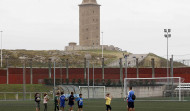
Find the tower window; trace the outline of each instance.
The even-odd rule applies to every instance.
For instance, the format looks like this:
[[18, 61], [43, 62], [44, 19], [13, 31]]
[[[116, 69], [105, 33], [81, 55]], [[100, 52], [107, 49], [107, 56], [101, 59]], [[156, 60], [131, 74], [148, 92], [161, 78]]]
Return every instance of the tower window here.
[[85, 29], [88, 31], [88, 28]]
[[89, 37], [85, 38], [88, 39], [88, 38]]
[[93, 9], [93, 13], [94, 15], [94, 11]]

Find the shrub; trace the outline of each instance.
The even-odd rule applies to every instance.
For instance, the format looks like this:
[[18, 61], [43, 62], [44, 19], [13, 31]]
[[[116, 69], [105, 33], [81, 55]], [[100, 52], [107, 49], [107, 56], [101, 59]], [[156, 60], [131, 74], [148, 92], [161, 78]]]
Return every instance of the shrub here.
[[100, 81], [101, 80], [97, 79], [95, 81], [95, 85], [98, 86]]
[[92, 87], [93, 83], [93, 80], [91, 80], [93, 79], [89, 80], [89, 85], [91, 85]]
[[82, 82], [81, 79], [78, 79], [77, 83], [79, 84], [77, 85], [81, 85]]
[[118, 86], [121, 86], [121, 81], [119, 79], [118, 84]]
[[113, 86], [116, 86], [116, 82], [114, 80], [112, 83]]
[[69, 84], [69, 79], [64, 80], [66, 81], [66, 84]]
[[74, 85], [76, 81], [75, 79], [72, 79], [72, 84]]
[[85, 86], [86, 84], [87, 86], [87, 80], [85, 78], [83, 82]]
[[102, 83], [102, 85], [105, 85], [105, 80], [103, 78]]
[[109, 78], [107, 82], [106, 81], [106, 86], [110, 86], [112, 82]]

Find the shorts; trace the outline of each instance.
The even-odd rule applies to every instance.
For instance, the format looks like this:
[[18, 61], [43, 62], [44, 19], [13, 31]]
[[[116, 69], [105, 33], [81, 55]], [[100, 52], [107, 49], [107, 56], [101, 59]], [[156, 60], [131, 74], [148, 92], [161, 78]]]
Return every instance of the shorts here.
[[36, 102], [36, 108], [40, 109], [40, 102]]
[[107, 111], [112, 109], [110, 105], [106, 105], [106, 109]]
[[128, 108], [134, 108], [134, 102], [128, 102]]
[[60, 107], [64, 108], [65, 106], [65, 104], [60, 104]]
[[83, 108], [83, 105], [78, 105], [78, 108]]
[[68, 106], [73, 107], [75, 105], [70, 105]]

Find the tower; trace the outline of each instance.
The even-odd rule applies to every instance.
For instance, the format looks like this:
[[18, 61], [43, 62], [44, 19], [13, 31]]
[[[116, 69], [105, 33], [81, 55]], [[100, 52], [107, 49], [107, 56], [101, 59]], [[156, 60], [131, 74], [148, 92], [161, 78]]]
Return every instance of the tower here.
[[100, 6], [101, 5], [97, 4], [96, 0], [83, 0], [82, 4], [79, 5], [79, 45], [82, 46], [90, 46], [88, 47], [95, 46], [100, 46]]

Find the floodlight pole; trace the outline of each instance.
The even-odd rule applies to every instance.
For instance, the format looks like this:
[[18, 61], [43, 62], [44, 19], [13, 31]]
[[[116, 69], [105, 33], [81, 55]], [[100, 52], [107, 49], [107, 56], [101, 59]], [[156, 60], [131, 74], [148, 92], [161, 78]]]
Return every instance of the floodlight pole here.
[[55, 96], [55, 66], [56, 62], [54, 60], [54, 82], [53, 95], [53, 99]]
[[88, 100], [89, 98], [89, 59], [88, 61]]
[[104, 52], [103, 45], [103, 32], [101, 32], [102, 34], [102, 59], [104, 57], [103, 54], [104, 53], [103, 50]]
[[94, 63], [93, 65], [93, 99], [94, 97]]
[[2, 53], [2, 35], [3, 31], [0, 31], [1, 33], [1, 69], [2, 67], [2, 62], [3, 58]]
[[[168, 59], [168, 55], [169, 51], [168, 44], [168, 40], [171, 36], [170, 31], [171, 33], [171, 29], [164, 29], [165, 35], [164, 35], [166, 39], [167, 37], [167, 77], [169, 77], [169, 71], [168, 67], [169, 69], [168, 64], [169, 66]], [[169, 84], [169, 79], [168, 82]]]
[[127, 70], [128, 66], [127, 59], [128, 55], [124, 55], [125, 61], [125, 78], [127, 78]]
[[26, 72], [26, 63], [25, 58], [21, 61], [23, 61], [23, 100], [26, 100], [26, 80], [25, 76]]

